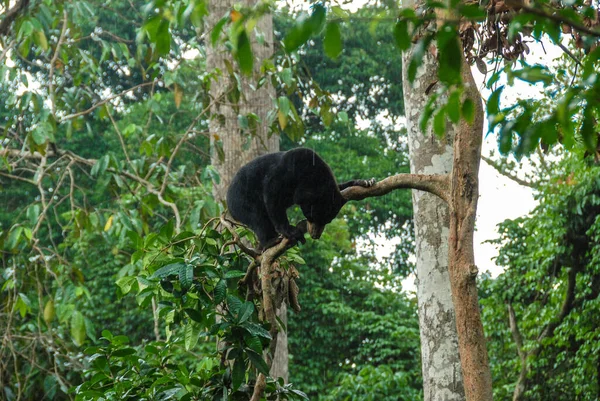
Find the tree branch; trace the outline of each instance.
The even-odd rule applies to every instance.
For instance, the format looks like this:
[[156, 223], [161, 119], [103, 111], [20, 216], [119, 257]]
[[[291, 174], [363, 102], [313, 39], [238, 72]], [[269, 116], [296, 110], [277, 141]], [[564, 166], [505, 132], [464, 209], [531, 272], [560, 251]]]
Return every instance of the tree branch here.
[[[567, 286], [564, 300], [560, 311], [555, 319], [549, 323], [540, 334], [537, 339], [539, 345], [542, 341], [553, 334], [555, 330], [562, 322], [571, 311], [573, 307], [573, 303], [575, 296], [576, 275], [577, 275], [576, 269], [572, 268], [568, 271], [567, 282]], [[532, 352], [532, 354], [537, 355], [542, 347], [538, 346]]]
[[535, 189], [539, 187], [540, 184], [524, 180], [513, 174], [507, 171], [501, 165], [490, 158], [483, 155], [480, 157], [490, 166], [503, 176], [512, 180], [520, 185]]
[[18, 16], [29, 4], [31, 0], [22, 0], [15, 2], [17, 3], [4, 14], [4, 18], [0, 22], [0, 36], [5, 36], [8, 32], [12, 23]]
[[374, 185], [370, 187], [365, 187], [353, 186], [341, 191], [343, 197], [347, 200], [362, 200], [369, 197], [382, 196], [396, 189], [413, 189], [420, 190], [432, 193], [436, 195], [446, 202], [449, 200], [449, 179], [448, 175], [432, 174], [434, 175], [416, 174], [398, 174], [384, 179], [378, 182]]
[[68, 17], [67, 13], [66, 8], [63, 8], [63, 23], [60, 35], [56, 45], [54, 53], [50, 62], [48, 79], [49, 85], [49, 91], [51, 107], [51, 112], [54, 117], [56, 110], [54, 84], [53, 80], [54, 74], [54, 66], [57, 60], [59, 55], [60, 49], [64, 41], [67, 28], [68, 21]]
[[535, 15], [552, 20], [552, 21], [567, 25], [583, 33], [596, 37], [600, 37], [600, 31], [594, 30], [587, 27], [581, 24], [570, 20], [554, 13], [549, 14], [545, 11], [535, 8], [528, 6], [523, 6], [521, 9], [527, 13]]
[[125, 90], [118, 94], [109, 97], [95, 104], [89, 108], [83, 111], [67, 115], [59, 119], [60, 123], [91, 113], [92, 111], [108, 102], [117, 98], [121, 97], [127, 93], [135, 90], [142, 87], [153, 85], [156, 81], [152, 81], [148, 82], [145, 82], [132, 87]]
[[522, 360], [526, 358], [526, 354], [523, 350], [523, 338], [521, 333], [519, 329], [514, 309], [511, 303], [508, 303], [507, 305], [509, 316], [509, 326], [514, 340], [517, 347], [517, 351], [520, 358]]

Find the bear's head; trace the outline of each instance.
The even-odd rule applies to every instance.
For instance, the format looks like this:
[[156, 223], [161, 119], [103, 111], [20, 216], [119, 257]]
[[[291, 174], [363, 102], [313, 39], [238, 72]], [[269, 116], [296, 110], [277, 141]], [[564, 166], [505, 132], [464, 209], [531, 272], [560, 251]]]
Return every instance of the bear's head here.
[[319, 239], [326, 225], [332, 221], [337, 215], [342, 207], [346, 202], [339, 193], [333, 193], [333, 196], [317, 197], [313, 198], [311, 202], [302, 204], [300, 205], [303, 213], [307, 220], [307, 230], [312, 239]]

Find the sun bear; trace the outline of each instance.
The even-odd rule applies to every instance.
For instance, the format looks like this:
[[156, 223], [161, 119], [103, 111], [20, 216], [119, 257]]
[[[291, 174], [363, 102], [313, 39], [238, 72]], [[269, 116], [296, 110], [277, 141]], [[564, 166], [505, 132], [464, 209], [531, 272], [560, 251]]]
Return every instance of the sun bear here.
[[286, 152], [271, 153], [257, 158], [242, 167], [235, 175], [228, 189], [226, 198], [229, 211], [234, 219], [248, 226], [257, 236], [262, 250], [274, 245], [280, 241], [279, 235], [294, 241], [305, 242], [303, 232], [290, 224], [286, 212], [288, 208], [295, 204], [299, 205], [308, 223], [308, 232], [313, 239], [319, 239], [326, 224], [332, 221], [346, 202], [339, 191], [352, 186], [368, 187], [374, 184], [374, 180], [353, 180], [338, 185], [330, 167], [312, 150], [305, 148], [297, 148]]

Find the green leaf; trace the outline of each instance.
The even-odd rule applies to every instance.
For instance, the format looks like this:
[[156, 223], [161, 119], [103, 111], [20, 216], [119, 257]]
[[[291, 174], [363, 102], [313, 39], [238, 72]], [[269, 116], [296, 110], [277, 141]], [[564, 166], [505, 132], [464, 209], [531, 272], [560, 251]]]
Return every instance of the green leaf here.
[[456, 124], [460, 121], [460, 109], [461, 105], [460, 98], [461, 92], [455, 89], [449, 96], [448, 101], [446, 108], [447, 113], [448, 117], [452, 122]]
[[252, 364], [258, 371], [266, 376], [269, 376], [269, 369], [267, 364], [264, 360], [259, 354], [254, 351], [250, 349], [245, 350]]
[[280, 96], [278, 99], [278, 103], [279, 109], [286, 117], [289, 113], [291, 108], [290, 106], [290, 102], [288, 98], [284, 96]]
[[342, 52], [342, 41], [339, 23], [335, 22], [327, 23], [323, 44], [325, 54], [332, 59], [336, 59]]
[[597, 148], [598, 142], [598, 135], [596, 129], [595, 119], [592, 111], [592, 107], [588, 105], [585, 109], [583, 113], [583, 121], [580, 132], [583, 140], [584, 144], [589, 151], [595, 152]]
[[421, 132], [425, 132], [430, 118], [435, 110], [435, 103], [437, 99], [437, 95], [433, 94], [430, 98], [423, 111], [420, 118], [419, 125]]
[[71, 335], [76, 345], [81, 346], [84, 342], [86, 337], [86, 333], [85, 320], [81, 312], [77, 311], [74, 311], [71, 317]]
[[408, 31], [408, 23], [406, 19], [401, 19], [396, 22], [394, 29], [394, 35], [395, 43], [399, 50], [404, 51], [409, 49], [411, 44], [411, 38]]
[[475, 109], [473, 101], [471, 99], [467, 98], [468, 99], [465, 99], [462, 106], [461, 113], [464, 119], [470, 124], [472, 124], [474, 120], [475, 116]]
[[94, 165], [90, 171], [92, 176], [99, 176], [103, 174], [106, 170], [108, 166], [109, 162], [109, 155], [105, 155], [99, 159], [98, 160]]
[[246, 366], [244, 359], [242, 355], [239, 355], [235, 360], [232, 371], [232, 391], [236, 391], [245, 380]]
[[223, 27], [228, 20], [228, 19], [229, 18], [225, 17], [220, 20], [215, 25], [210, 35], [211, 40], [211, 44], [214, 48], [222, 32]]
[[129, 293], [134, 283], [138, 283], [136, 277], [126, 276], [127, 277], [122, 277], [117, 280], [116, 283], [119, 287], [121, 291], [124, 295]]
[[181, 267], [185, 267], [185, 264], [182, 262], [175, 262], [177, 263], [172, 263], [164, 266], [154, 272], [150, 278], [163, 278], [167, 277], [171, 275], [178, 275]]
[[245, 273], [241, 271], [237, 270], [229, 270], [231, 271], [227, 271], [225, 275], [225, 278], [228, 279], [236, 278], [245, 276]]
[[319, 33], [325, 23], [326, 13], [325, 7], [321, 4], [315, 4], [313, 7], [313, 13], [308, 18], [303, 14], [297, 21], [283, 41], [286, 51], [290, 52], [294, 51], [307, 42], [312, 35]]
[[23, 227], [21, 226], [17, 226], [12, 228], [10, 232], [8, 237], [5, 242], [5, 248], [9, 250], [12, 250], [16, 248], [21, 238], [21, 234], [23, 233]]
[[500, 111], [500, 97], [503, 91], [504, 87], [505, 86], [501, 86], [495, 90], [490, 96], [487, 103], [487, 115], [492, 116], [499, 113]]
[[194, 321], [200, 323], [204, 322], [203, 321], [203, 317], [201, 311], [191, 308], [185, 308], [184, 310], [189, 317]]
[[459, 83], [461, 80], [462, 54], [462, 50], [459, 45], [459, 40], [458, 33], [455, 26], [451, 24], [445, 24], [438, 32], [439, 63], [441, 67], [438, 70], [438, 76], [441, 82], [445, 83], [447, 85], [451, 85]]
[[547, 67], [539, 65], [534, 65], [536, 66], [527, 67], [520, 70], [512, 71], [512, 75], [517, 78], [523, 81], [535, 84], [535, 83], [542, 82], [545, 86], [550, 84], [553, 80], [553, 74], [549, 71]]
[[260, 354], [263, 350], [262, 345], [260, 338], [256, 336], [246, 335], [245, 337], [244, 335], [244, 340], [247, 346], [251, 349]]
[[434, 132], [436, 136], [441, 137], [445, 134], [446, 126], [446, 116], [445, 109], [440, 109], [436, 114], [434, 117], [433, 124]]
[[156, 44], [156, 49], [159, 55], [165, 55], [170, 52], [171, 38], [171, 34], [169, 30], [169, 20], [163, 19], [158, 27], [155, 44]]
[[185, 349], [189, 351], [195, 347], [198, 341], [200, 334], [200, 329], [194, 324], [190, 323], [185, 326], [184, 331], [184, 339]]
[[237, 297], [233, 295], [228, 295], [227, 298], [227, 303], [229, 310], [233, 316], [237, 315], [241, 308], [243, 304], [241, 300]]
[[33, 39], [34, 43], [38, 46], [44, 51], [48, 50], [49, 47], [45, 33], [43, 30], [38, 30], [33, 34]]
[[255, 323], [250, 322], [246, 322], [240, 325], [249, 332], [251, 335], [256, 336], [262, 337], [268, 339], [272, 339], [272, 338], [269, 332], [261, 326]]
[[248, 35], [245, 29], [242, 29], [238, 37], [237, 50], [236, 57], [238, 61], [240, 68], [241, 72], [247, 75], [251, 75], [253, 71], [254, 60], [250, 42]]
[[184, 290], [188, 290], [191, 286], [193, 282], [193, 269], [194, 269], [193, 265], [189, 264], [181, 264], [180, 268], [179, 269], [179, 279], [181, 287]]
[[237, 319], [239, 324], [244, 323], [252, 314], [254, 310], [254, 304], [251, 302], [245, 302], [240, 308], [238, 312], [238, 319]]
[[43, 123], [39, 125], [31, 132], [32, 138], [37, 145], [42, 145], [46, 143], [49, 139], [48, 130], [47, 131], [48, 125]]
[[217, 304], [222, 302], [225, 298], [227, 290], [227, 284], [226, 280], [222, 279], [217, 284], [214, 289], [214, 303]]
[[307, 22], [311, 31], [313, 35], [319, 34], [323, 28], [326, 20], [326, 9], [323, 4], [319, 3], [313, 4], [313, 12]]
[[135, 354], [136, 352], [135, 348], [127, 347], [126, 348], [118, 349], [114, 351], [111, 355], [111, 356], [118, 357], [123, 357]]

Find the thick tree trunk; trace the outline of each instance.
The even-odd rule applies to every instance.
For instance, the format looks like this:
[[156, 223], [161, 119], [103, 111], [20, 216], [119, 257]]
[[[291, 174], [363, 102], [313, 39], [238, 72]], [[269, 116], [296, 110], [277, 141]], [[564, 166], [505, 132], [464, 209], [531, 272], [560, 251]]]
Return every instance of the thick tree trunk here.
[[[448, 270], [449, 209], [447, 203], [437, 196], [427, 192], [413, 190], [413, 202], [416, 250], [417, 293], [421, 341], [422, 369], [425, 401], [461, 401], [465, 399], [459, 356], [454, 307], [452, 301]], [[406, 72], [407, 68], [403, 69], [403, 81], [411, 173], [416, 174], [448, 174], [452, 171], [454, 130], [451, 126], [443, 140], [438, 140], [430, 129], [426, 135], [419, 128], [419, 121], [429, 97], [424, 91], [437, 81], [438, 62], [434, 56], [427, 52], [414, 82], [410, 84]], [[407, 67], [412, 53], [408, 52], [403, 55], [403, 65]]]
[[[272, 17], [269, 13], [260, 19], [255, 29], [264, 35], [264, 44], [259, 44], [253, 31], [250, 36], [255, 63], [254, 77], [242, 77], [241, 97], [238, 104], [233, 104], [227, 95], [236, 83], [228, 74], [225, 59], [235, 65], [230, 53], [221, 45], [215, 47], [207, 46], [207, 67], [209, 71], [220, 70], [221, 75], [217, 81], [212, 83], [210, 93], [213, 104], [212, 112], [213, 116], [210, 123], [211, 145], [211, 163], [220, 175], [220, 183], [214, 185], [213, 192], [217, 200], [225, 200], [225, 194], [231, 180], [240, 167], [259, 155], [279, 151], [279, 136], [270, 134], [266, 119], [268, 110], [272, 107], [272, 100], [275, 96], [274, 88], [268, 83], [257, 89], [252, 89], [251, 84], [255, 87], [262, 60], [270, 57], [273, 53], [273, 31]], [[254, 0], [235, 1], [231, 0], [209, 1], [209, 17], [206, 25], [210, 30], [225, 15], [231, 11], [234, 4], [241, 3], [247, 6], [254, 4]], [[250, 141], [249, 132], [243, 133], [238, 122], [238, 115], [246, 115], [254, 112], [261, 120], [256, 133]], [[223, 153], [216, 151], [217, 146], [222, 147]]]
[[[241, 99], [237, 105], [233, 105], [227, 94], [237, 82], [228, 75], [225, 60], [229, 60], [234, 65], [231, 55], [222, 45], [214, 47], [207, 45], [207, 71], [221, 70], [221, 75], [218, 80], [212, 83], [210, 94], [213, 104], [211, 112], [213, 116], [210, 122], [211, 146], [211, 163], [216, 169], [220, 177], [220, 182], [213, 185], [213, 192], [216, 201], [223, 201], [232, 178], [241, 166], [258, 156], [279, 150], [279, 135], [270, 135], [267, 117], [267, 113], [272, 106], [272, 99], [276, 97], [274, 88], [268, 83], [257, 89], [253, 89], [256, 85], [262, 60], [269, 58], [273, 55], [273, 29], [272, 14], [267, 14], [260, 19], [256, 26], [255, 30], [263, 34], [264, 38], [263, 45], [257, 42], [255, 32], [251, 32], [250, 36], [255, 63], [253, 77], [242, 77]], [[288, 356], [287, 333], [280, 332], [277, 337], [277, 346], [270, 373], [274, 377], [283, 377], [286, 383], [288, 382]], [[213, 1], [209, 2], [209, 17], [206, 25], [210, 29], [225, 15], [231, 11], [234, 4], [239, 3], [250, 6], [257, 2], [253, 0], [236, 1], [230, 0]], [[238, 115], [246, 115], [250, 112], [255, 114], [261, 119], [248, 147], [249, 133], [243, 133], [238, 122]], [[287, 325], [287, 310], [284, 304], [277, 312], [278, 318]], [[217, 147], [222, 147], [223, 153], [217, 151]], [[218, 118], [214, 115], [223, 116]]]
[[482, 102], [469, 66], [463, 61], [462, 77], [465, 88], [465, 97], [474, 102], [474, 120], [472, 125], [461, 119], [454, 143], [454, 159], [451, 180], [449, 258], [449, 269], [453, 303], [455, 308], [459, 346], [466, 398], [470, 401], [489, 401], [493, 400], [491, 375], [479, 306], [476, 282], [477, 270], [474, 261], [473, 236], [478, 198], [478, 175], [481, 152], [484, 116]]

